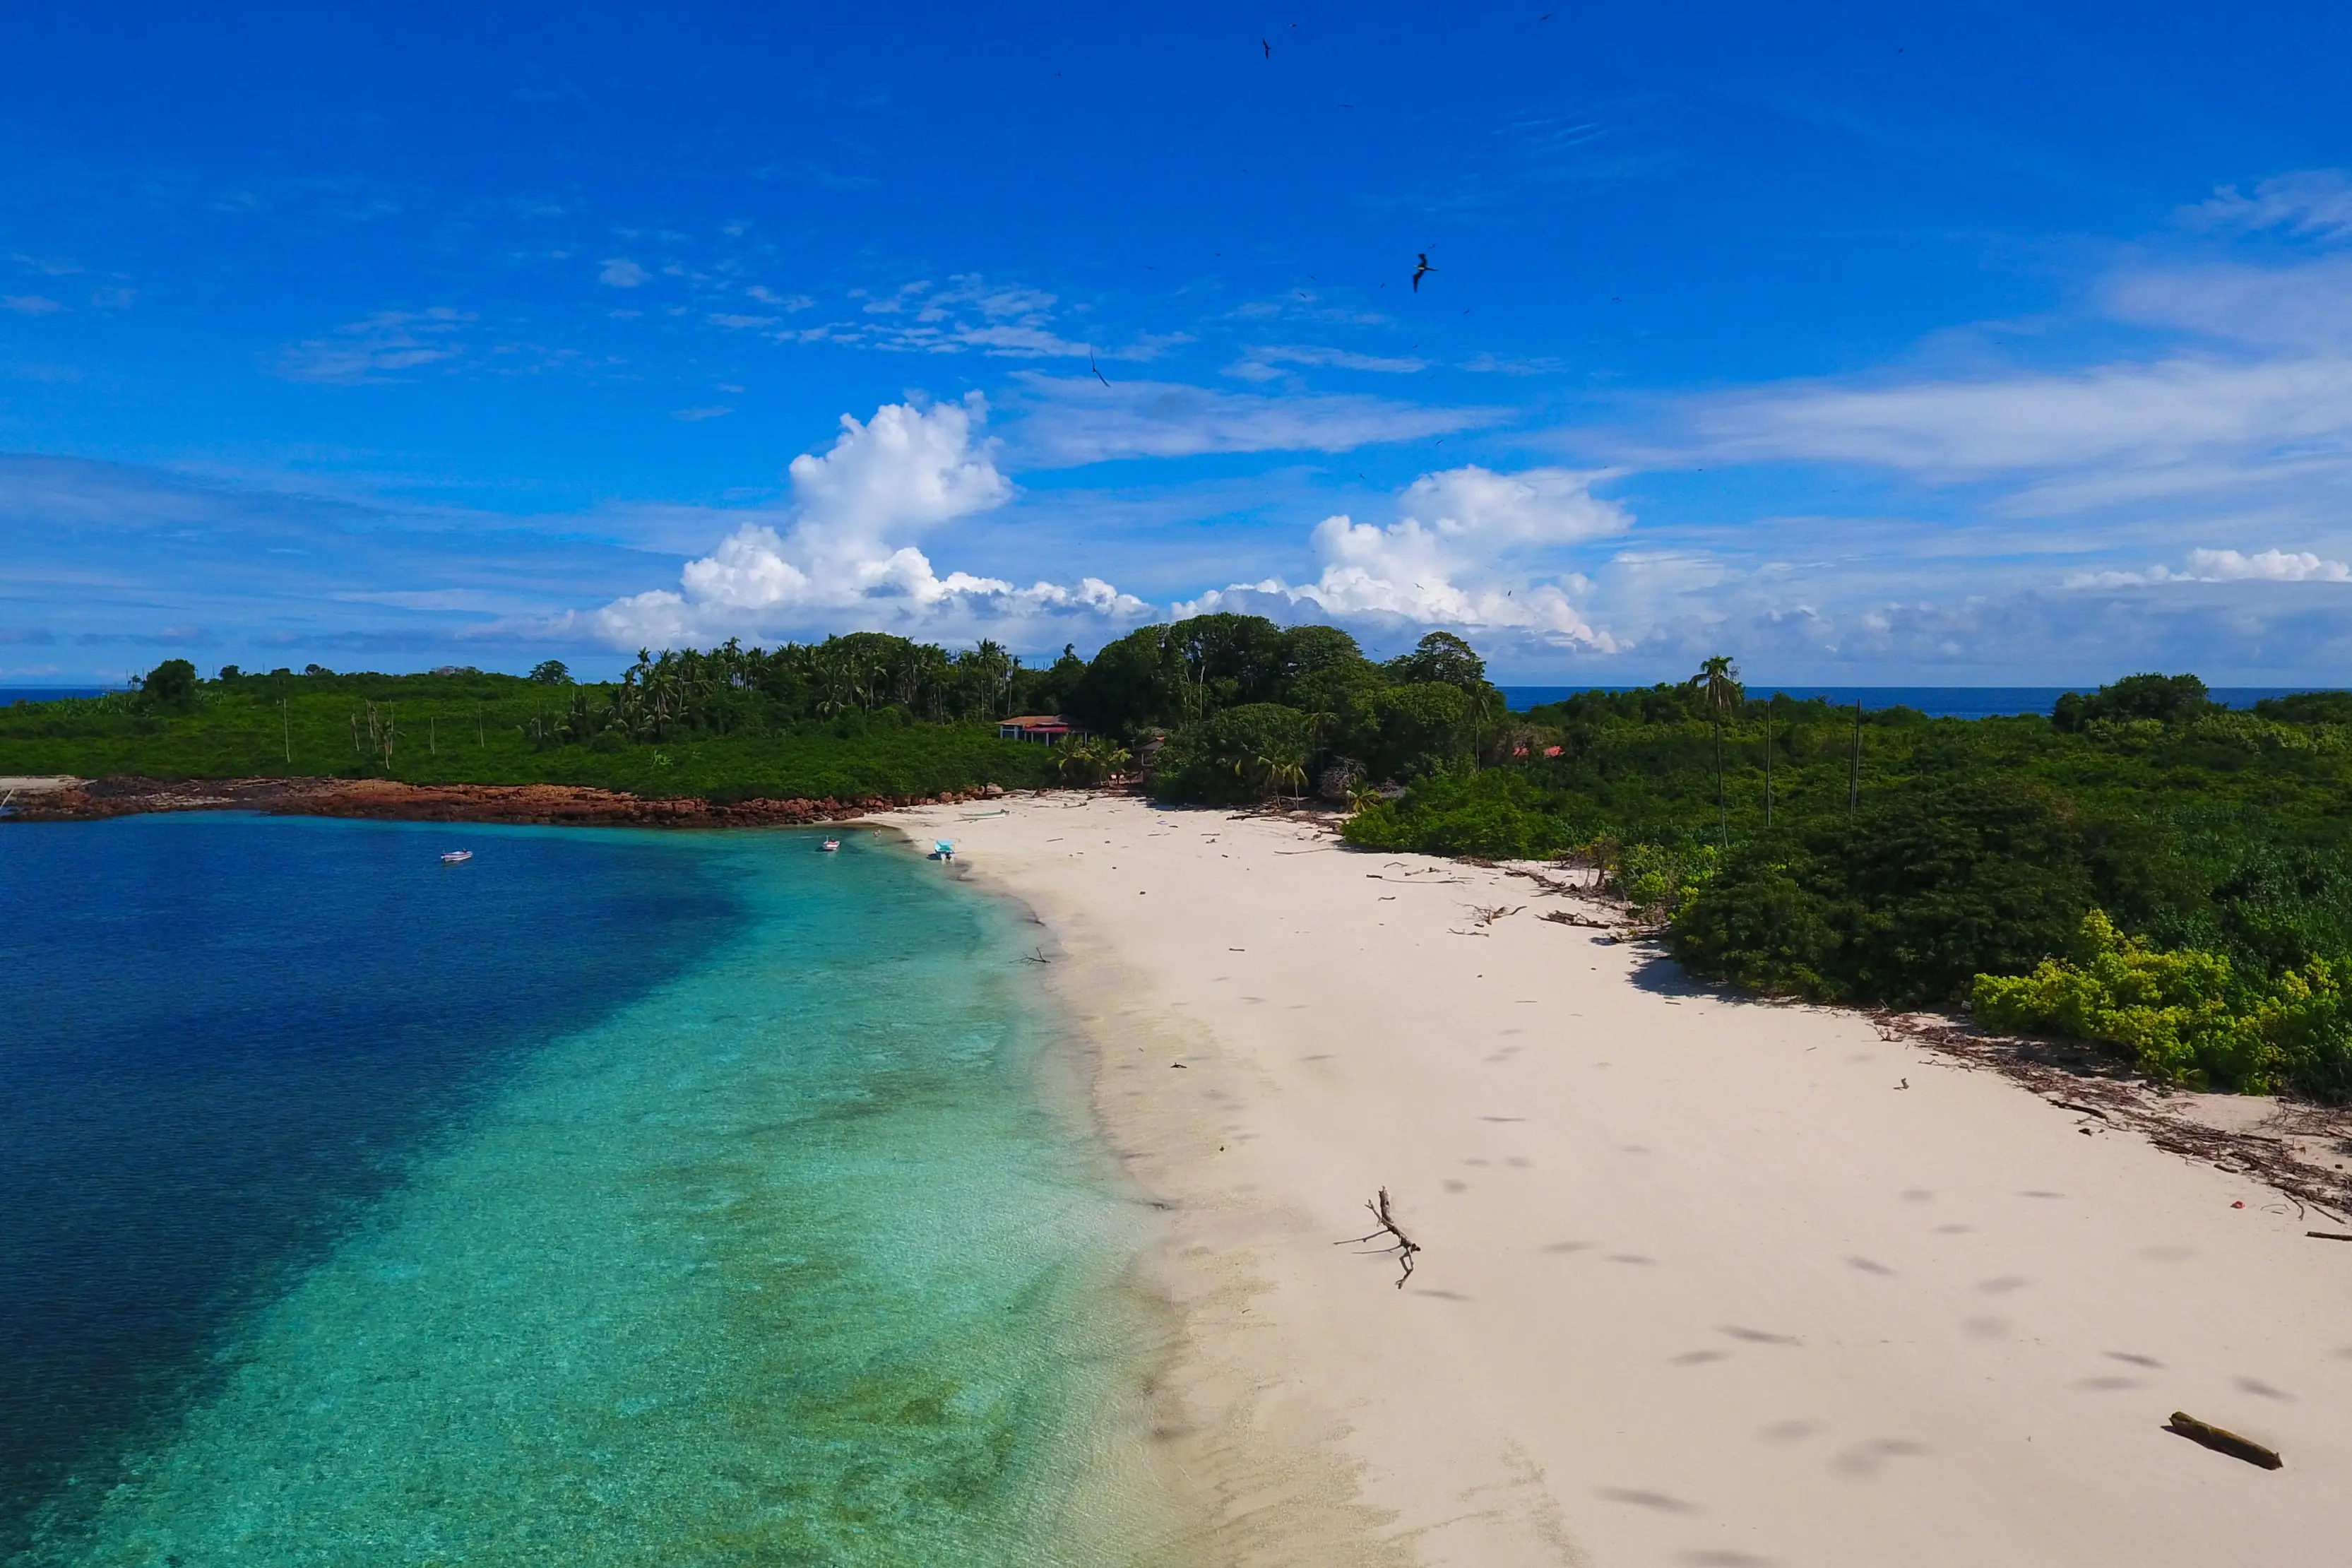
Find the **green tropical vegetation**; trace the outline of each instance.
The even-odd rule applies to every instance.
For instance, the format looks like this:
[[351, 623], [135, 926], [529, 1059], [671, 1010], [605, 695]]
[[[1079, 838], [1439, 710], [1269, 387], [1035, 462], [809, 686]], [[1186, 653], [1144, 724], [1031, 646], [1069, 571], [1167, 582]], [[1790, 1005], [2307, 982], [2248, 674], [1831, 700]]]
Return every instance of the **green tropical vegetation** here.
[[0, 708], [0, 773], [198, 778], [278, 774], [392, 778], [412, 783], [562, 784], [726, 802], [751, 798], [910, 798], [990, 784], [1035, 788], [1061, 781], [1061, 749], [998, 739], [995, 721], [1013, 712], [1055, 710], [1086, 666], [1072, 654], [1045, 668], [1029, 668], [992, 642], [958, 653], [880, 634], [856, 634], [815, 644], [643, 654], [619, 681], [575, 684], [561, 662], [543, 662], [526, 679], [452, 668], [428, 674], [334, 673], [319, 666], [252, 674], [231, 668], [203, 682], [185, 660], [165, 661], [132, 692]]
[[1432, 633], [1406, 656], [1377, 663], [1343, 630], [1320, 625], [1283, 628], [1261, 617], [1223, 614], [1141, 628], [1101, 649], [1074, 689], [1071, 711], [1093, 729], [1159, 746], [1150, 781], [1154, 795], [1169, 801], [1229, 804], [1315, 793], [1329, 775], [1339, 787], [1360, 779], [1405, 783], [1475, 768], [1509, 728], [1502, 695], [1486, 680], [1484, 663], [1467, 643], [1449, 633]]
[[1499, 858], [1573, 855], [1599, 866], [1689, 969], [1761, 992], [1826, 1001], [1904, 1006], [1970, 1005], [1994, 1027], [2077, 1037], [2165, 1080], [2195, 1087], [2352, 1098], [2352, 1023], [2340, 987], [2352, 974], [2352, 693], [2311, 692], [2234, 710], [2213, 705], [2194, 676], [2141, 675], [2061, 701], [2053, 714], [1964, 721], [1745, 695], [1728, 661], [1709, 660], [1689, 683], [1589, 693], [1521, 714], [1528, 739], [1478, 770], [1451, 769], [1356, 813], [1345, 830], [1360, 845]]
[[[578, 683], [554, 660], [521, 679], [454, 668], [416, 675], [223, 671], [207, 680], [182, 659], [161, 664], [135, 692], [0, 709], [0, 772], [211, 777], [275, 773], [510, 784], [550, 782], [711, 799], [914, 797], [980, 785], [1096, 784], [1140, 771], [1150, 793], [1168, 803], [1344, 802], [1344, 837], [1360, 847], [1500, 858], [1573, 857], [1594, 866], [1693, 971], [1769, 994], [1864, 1005], [1969, 1007], [1994, 1027], [2074, 1036], [2178, 1084], [2352, 1099], [2352, 693], [2312, 692], [2227, 710], [2191, 675], [2137, 675], [2059, 701], [2052, 714], [1966, 721], [1746, 693], [1731, 658], [1709, 658], [1686, 682], [1591, 692], [1510, 713], [1467, 642], [1434, 632], [1402, 658], [1374, 661], [1342, 630], [1216, 614], [1138, 629], [1097, 652], [1031, 668], [991, 642], [960, 652], [875, 633], [780, 647], [645, 652], [618, 681]], [[999, 739], [996, 721], [1025, 711], [1070, 714], [1086, 732], [1053, 747]]]

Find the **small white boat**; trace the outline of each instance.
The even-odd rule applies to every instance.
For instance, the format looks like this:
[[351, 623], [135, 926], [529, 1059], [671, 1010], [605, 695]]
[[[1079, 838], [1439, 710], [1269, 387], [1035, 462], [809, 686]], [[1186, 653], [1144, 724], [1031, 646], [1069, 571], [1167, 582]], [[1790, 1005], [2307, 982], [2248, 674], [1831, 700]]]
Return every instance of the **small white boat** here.
[[822, 842], [821, 850], [827, 853], [837, 852], [840, 847], [840, 840], [828, 837]]
[[440, 857], [441, 862], [446, 865], [456, 865], [469, 861], [473, 857], [473, 852], [469, 850], [454, 850], [443, 853]]

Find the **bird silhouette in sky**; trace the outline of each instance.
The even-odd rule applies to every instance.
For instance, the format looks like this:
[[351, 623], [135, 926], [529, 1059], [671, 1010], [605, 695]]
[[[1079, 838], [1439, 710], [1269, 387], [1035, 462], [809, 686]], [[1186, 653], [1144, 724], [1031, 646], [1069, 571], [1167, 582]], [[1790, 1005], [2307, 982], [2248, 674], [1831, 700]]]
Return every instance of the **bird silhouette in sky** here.
[[1270, 42], [1263, 37], [1261, 41], [1265, 58], [1270, 60], [1271, 53]]
[[1425, 253], [1418, 253], [1418, 265], [1412, 276], [1412, 285], [1416, 293], [1423, 277], [1437, 269], [1430, 265]]
[[1089, 352], [1089, 369], [1108, 389], [1110, 384], [1101, 372], [1096, 363], [1093, 352], [1090, 347]]

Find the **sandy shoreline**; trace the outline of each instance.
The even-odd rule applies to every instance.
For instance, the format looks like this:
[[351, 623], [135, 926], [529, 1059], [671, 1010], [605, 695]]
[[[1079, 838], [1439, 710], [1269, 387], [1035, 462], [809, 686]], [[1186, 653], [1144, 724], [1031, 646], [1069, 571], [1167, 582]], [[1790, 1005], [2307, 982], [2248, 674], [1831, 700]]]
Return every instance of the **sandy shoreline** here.
[[[1181, 1313], [1181, 1345], [1156, 1400], [1155, 1458], [1204, 1522], [1160, 1555], [1171, 1563], [1556, 1564], [2336, 1563], [2352, 1509], [2352, 1245], [2309, 1240], [2294, 1205], [2252, 1179], [2194, 1163], [1842, 1013], [1727, 1001], [1688, 986], [1643, 949], [1519, 913], [1477, 927], [1470, 908], [1530, 905], [1528, 884], [1453, 862], [1349, 852], [1301, 824], [1156, 809], [1129, 798], [1047, 796], [889, 814], [910, 833], [955, 838], [969, 874], [1026, 902], [1057, 939], [1047, 980], [1101, 1053], [1093, 1103], [1130, 1178], [1172, 1214], [1154, 1279]], [[1333, 1242], [1370, 1227], [1360, 1205], [1384, 1184], [1425, 1253], [1402, 1291], [1391, 1259]], [[2174, 1409], [2243, 1432], [2285, 1454], [2275, 1473], [2229, 1459], [2162, 1430]]]

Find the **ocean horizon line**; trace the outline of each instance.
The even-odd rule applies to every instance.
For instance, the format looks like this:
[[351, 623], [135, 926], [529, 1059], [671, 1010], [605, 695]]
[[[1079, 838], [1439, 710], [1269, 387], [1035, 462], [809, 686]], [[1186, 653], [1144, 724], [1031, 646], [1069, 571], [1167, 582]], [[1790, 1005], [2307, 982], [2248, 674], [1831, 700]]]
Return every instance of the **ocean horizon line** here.
[[[1973, 718], [2046, 713], [2061, 696], [2073, 692], [2087, 695], [2100, 689], [2095, 685], [2046, 686], [1843, 686], [1796, 683], [1776, 684], [1750, 681], [1744, 687], [1750, 698], [1785, 695], [1798, 700], [1824, 699], [1840, 707], [1860, 700], [1868, 710], [1906, 706], [1932, 717]], [[1580, 685], [1497, 684], [1512, 711], [1522, 711], [1587, 691], [1621, 691], [1648, 689], [1646, 685], [1596, 683]], [[2208, 688], [2208, 696], [2217, 704], [2232, 709], [2250, 708], [2260, 700], [2307, 692], [2347, 689], [2344, 688], [2315, 685]]]

